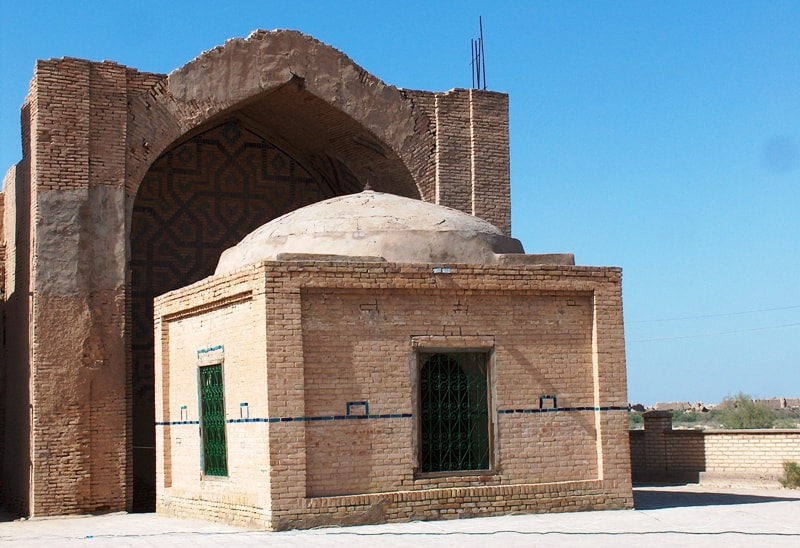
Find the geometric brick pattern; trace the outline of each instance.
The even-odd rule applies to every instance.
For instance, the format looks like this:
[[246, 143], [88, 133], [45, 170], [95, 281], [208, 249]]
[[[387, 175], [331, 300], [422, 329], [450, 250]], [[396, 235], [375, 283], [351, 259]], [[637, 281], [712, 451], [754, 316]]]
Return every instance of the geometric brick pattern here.
[[155, 495], [153, 356], [153, 298], [213, 274], [221, 252], [237, 243], [251, 231], [270, 220], [298, 208], [333, 196], [330, 185], [321, 184], [291, 157], [237, 122], [229, 122], [199, 135], [165, 153], [153, 164], [140, 187], [134, 205], [131, 229], [131, 280], [132, 308], [134, 508], [143, 511], [154, 509]]

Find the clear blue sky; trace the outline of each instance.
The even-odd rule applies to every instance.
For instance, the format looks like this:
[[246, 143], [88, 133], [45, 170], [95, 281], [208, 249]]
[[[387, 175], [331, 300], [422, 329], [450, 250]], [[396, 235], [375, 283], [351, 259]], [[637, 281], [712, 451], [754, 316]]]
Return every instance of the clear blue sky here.
[[713, 402], [741, 391], [762, 397], [800, 395], [800, 1], [468, 1], [226, 1], [53, 2], [0, 0], [0, 171], [20, 160], [19, 113], [36, 59], [68, 56], [119, 62], [146, 71], [167, 73], [232, 37], [244, 37], [254, 29], [292, 28], [305, 32], [345, 52], [371, 73], [398, 87], [438, 90], [470, 86], [469, 47], [483, 15], [488, 87], [511, 95], [512, 230], [530, 252], [575, 252], [578, 264], [622, 266], [623, 270], [630, 401], [647, 403], [676, 400]]

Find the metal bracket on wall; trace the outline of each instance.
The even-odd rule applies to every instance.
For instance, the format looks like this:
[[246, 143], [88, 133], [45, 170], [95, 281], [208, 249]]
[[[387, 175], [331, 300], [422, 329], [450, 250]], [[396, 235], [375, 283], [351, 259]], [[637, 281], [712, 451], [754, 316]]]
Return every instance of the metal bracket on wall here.
[[546, 409], [556, 409], [558, 408], [556, 395], [541, 395], [539, 398], [539, 409], [545, 409], [545, 402], [551, 402], [551, 405]]
[[352, 416], [356, 414], [351, 412], [353, 407], [363, 407], [363, 413], [358, 415], [365, 416], [369, 415], [369, 405], [368, 401], [355, 401], [351, 402], [346, 402], [346, 416]]

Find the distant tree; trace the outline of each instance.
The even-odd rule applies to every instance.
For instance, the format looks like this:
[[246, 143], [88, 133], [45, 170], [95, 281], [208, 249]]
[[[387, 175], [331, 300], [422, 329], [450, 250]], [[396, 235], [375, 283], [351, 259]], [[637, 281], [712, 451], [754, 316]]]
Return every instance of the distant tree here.
[[714, 418], [719, 421], [723, 428], [736, 429], [761, 429], [772, 428], [776, 419], [774, 410], [763, 404], [754, 402], [750, 396], [740, 392], [737, 396], [725, 398], [716, 408]]
[[695, 423], [699, 421], [702, 417], [702, 415], [696, 411], [692, 409], [693, 410], [672, 410], [672, 418], [673, 424], [678, 423]]

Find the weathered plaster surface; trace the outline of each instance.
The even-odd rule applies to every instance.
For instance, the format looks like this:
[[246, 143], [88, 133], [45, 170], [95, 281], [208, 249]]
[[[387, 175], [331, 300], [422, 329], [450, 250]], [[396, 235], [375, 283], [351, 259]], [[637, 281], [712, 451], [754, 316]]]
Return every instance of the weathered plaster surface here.
[[92, 186], [78, 189], [39, 193], [35, 261], [49, 267], [37, 270], [36, 289], [51, 295], [65, 296], [83, 294], [99, 289], [122, 288], [125, 278], [125, 243], [124, 236], [125, 214], [125, 198], [123, 189], [104, 186]]
[[457, 210], [389, 194], [365, 191], [358, 194], [332, 198], [291, 212], [262, 226], [243, 239], [239, 244], [225, 251], [220, 259], [216, 274], [230, 272], [246, 265], [266, 260], [274, 260], [282, 253], [311, 254], [332, 254], [350, 256], [373, 256], [399, 263], [458, 263], [481, 264], [496, 262], [496, 253], [524, 253], [522, 246], [517, 240], [504, 236], [500, 230], [485, 221]]

